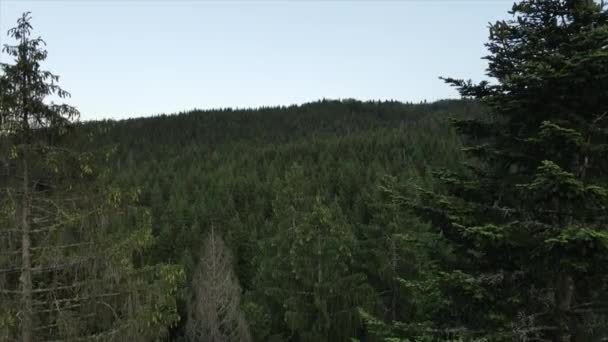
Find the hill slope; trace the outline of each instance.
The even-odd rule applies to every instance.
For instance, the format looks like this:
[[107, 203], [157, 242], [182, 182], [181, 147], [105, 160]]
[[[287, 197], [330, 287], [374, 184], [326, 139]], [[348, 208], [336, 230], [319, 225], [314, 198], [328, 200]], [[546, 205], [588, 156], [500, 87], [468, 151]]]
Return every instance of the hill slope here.
[[[244, 294], [241, 307], [255, 340], [318, 340], [322, 335], [334, 340], [365, 336], [356, 312], [357, 307], [364, 307], [381, 317], [404, 320], [415, 313], [413, 302], [394, 281], [397, 275], [415, 279], [421, 277], [420, 268], [437, 256], [437, 241], [425, 227], [388, 203], [379, 189], [383, 182], [432, 185], [429, 169], [438, 167], [459, 168], [461, 143], [446, 122], [449, 116], [478, 116], [483, 109], [473, 101], [449, 100], [417, 105], [393, 102], [323, 101], [298, 106], [244, 110], [198, 111], [138, 119], [86, 123], [84, 131], [97, 134], [93, 144], [118, 144], [119, 157], [113, 166], [116, 182], [142, 188], [142, 203], [151, 208], [157, 242], [147, 257], [153, 260], [182, 264], [190, 276], [195, 272], [205, 239], [211, 228], [223, 236], [234, 257], [234, 270]], [[192, 298], [185, 296], [181, 326], [175, 329], [175, 337], [185, 335], [186, 312]], [[416, 243], [395, 245], [394, 238], [409, 235]], [[336, 276], [325, 280], [311, 274], [322, 271]], [[318, 248], [308, 243], [316, 238], [328, 244]], [[190, 292], [198, 284], [190, 283]], [[276, 292], [279, 283], [284, 289]], [[341, 291], [341, 296], [329, 295]]]

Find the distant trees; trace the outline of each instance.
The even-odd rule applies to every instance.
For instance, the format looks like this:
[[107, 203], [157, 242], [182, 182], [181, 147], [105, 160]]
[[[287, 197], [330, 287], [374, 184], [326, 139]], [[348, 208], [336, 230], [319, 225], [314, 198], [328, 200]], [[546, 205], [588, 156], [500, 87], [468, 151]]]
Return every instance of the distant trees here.
[[514, 20], [496, 22], [490, 29], [488, 73], [497, 83], [467, 81], [447, 78], [446, 82], [458, 88], [462, 96], [474, 98], [489, 106], [489, 117], [456, 120], [455, 125], [468, 141], [466, 151], [470, 156], [467, 172], [440, 171], [436, 173], [446, 192], [422, 190], [415, 196], [394, 196], [436, 227], [450, 243], [453, 253], [437, 275], [437, 286], [446, 298], [446, 316], [434, 326], [455, 329], [462, 336], [482, 336], [495, 340], [523, 340], [586, 341], [605, 339], [607, 335], [606, 299], [608, 279], [608, 215], [607, 161], [608, 141], [608, 12], [596, 2], [586, 1], [523, 1], [513, 6]]
[[[319, 303], [329, 302], [329, 339], [367, 336], [367, 329], [359, 319], [359, 305], [378, 316], [414, 319], [442, 304], [433, 297], [424, 297], [401, 284], [421, 277], [417, 269], [433, 274], [429, 253], [420, 253], [423, 249], [442, 250], [431, 243], [437, 239], [424, 225], [411, 224], [412, 214], [401, 211], [385, 197], [367, 194], [376, 193], [379, 180], [389, 173], [400, 183], [432, 184], [429, 168], [439, 166], [458, 168], [461, 155], [455, 133], [441, 118], [444, 113], [453, 113], [461, 118], [479, 114], [479, 107], [474, 101], [454, 100], [421, 105], [407, 105], [395, 102], [328, 101], [284, 108], [270, 108], [262, 110], [210, 111], [114, 122], [108, 121], [84, 123], [68, 135], [69, 145], [87, 149], [114, 142], [120, 143], [110, 166], [111, 185], [121, 188], [141, 187], [141, 203], [150, 207], [153, 241], [144, 254], [144, 260], [156, 262], [179, 262], [192, 280], [200, 269], [199, 263], [209, 232], [207, 227], [215, 226], [232, 257], [232, 269], [243, 291], [242, 308], [254, 340], [275, 341], [314, 338], [326, 320], [316, 317], [313, 289], [317, 286]], [[180, 298], [180, 324], [170, 330], [170, 339], [187, 338], [190, 295]], [[316, 238], [297, 246], [291, 223], [295, 216], [298, 241], [308, 236], [321, 236], [321, 248], [316, 248]], [[298, 273], [306, 277], [306, 282], [298, 280], [292, 272], [291, 259]], [[193, 294], [200, 282], [190, 281], [186, 293]], [[124, 168], [130, 154], [137, 166], [131, 170]], [[315, 271], [322, 265], [322, 281], [318, 283]], [[285, 306], [288, 290], [295, 292], [289, 295], [289, 311]], [[323, 250], [321, 255], [311, 253], [312, 248]], [[293, 130], [294, 122], [298, 122], [299, 129]]]
[[241, 309], [241, 288], [233, 270], [233, 260], [230, 252], [224, 243], [220, 233], [212, 226], [209, 234], [203, 246], [203, 252], [191, 283], [191, 294], [188, 299], [187, 335], [190, 341], [229, 342], [229, 341], [242, 342], [252, 341], [247, 323]]
[[70, 95], [57, 85], [58, 77], [40, 68], [47, 55], [42, 38], [31, 38], [30, 14], [25, 12], [8, 34], [17, 41], [16, 45], [4, 45], [3, 51], [14, 58], [14, 64], [2, 64], [0, 78], [0, 141], [4, 166], [0, 181], [0, 324], [0, 340], [37, 341], [41, 340], [114, 339], [118, 336], [143, 338], [160, 336], [175, 320], [175, 295], [182, 274], [179, 268], [171, 266], [148, 266], [140, 256], [153, 243], [149, 213], [136, 205], [138, 191], [126, 191], [108, 184], [104, 170], [95, 166], [107, 161], [106, 156], [66, 147], [63, 143], [78, 117], [78, 111], [69, 105], [46, 102], [49, 95], [65, 98]]
[[[360, 319], [360, 307], [376, 317], [429, 323], [443, 314], [437, 310], [445, 305], [435, 291], [429, 295], [424, 290], [434, 285], [429, 277], [435, 273], [437, 260], [430, 259], [445, 251], [437, 234], [393, 203], [378, 187], [379, 181], [390, 174], [397, 184], [434, 186], [430, 168], [442, 166], [457, 170], [461, 159], [460, 143], [452, 129], [442, 118], [447, 112], [463, 118], [480, 116], [480, 106], [473, 101], [461, 100], [441, 101], [424, 105], [407, 105], [396, 102], [351, 102], [328, 101], [284, 108], [268, 108], [263, 110], [209, 111], [115, 122], [110, 121], [86, 123], [71, 136], [73, 146], [95, 146], [114, 141], [121, 143], [111, 166], [112, 184], [120, 188], [140, 186], [142, 204], [150, 205], [154, 243], [145, 253], [146, 258], [159, 262], [179, 262], [188, 273], [188, 296], [181, 297], [180, 314], [182, 321], [171, 332], [172, 340], [187, 339], [188, 322], [194, 309], [191, 296], [198, 291], [201, 257], [209, 250], [206, 246], [210, 226], [214, 226], [232, 257], [231, 268], [242, 289], [241, 307], [254, 340], [259, 341], [313, 340], [326, 337], [330, 340], [367, 339], [369, 327]], [[124, 169], [130, 154], [137, 166], [132, 170]], [[102, 129], [108, 133], [89, 140], [88, 134]], [[120, 171], [116, 160], [122, 160]]]

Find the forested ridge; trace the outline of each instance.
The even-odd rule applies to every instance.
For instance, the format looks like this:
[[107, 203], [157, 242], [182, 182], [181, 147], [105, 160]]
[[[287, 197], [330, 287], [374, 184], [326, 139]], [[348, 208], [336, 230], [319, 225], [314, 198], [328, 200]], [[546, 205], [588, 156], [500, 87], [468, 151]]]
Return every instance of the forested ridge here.
[[494, 23], [489, 27], [487, 75], [493, 82], [442, 79], [459, 90], [462, 99], [417, 103], [324, 99], [299, 105], [245, 109], [197, 110], [143, 118], [79, 122], [76, 108], [43, 101], [47, 96], [70, 97], [57, 85], [58, 77], [41, 69], [46, 53], [43, 40], [31, 38], [30, 16], [26, 12], [9, 34], [17, 43], [4, 49], [16, 62], [2, 65], [0, 80], [1, 146], [0, 281], [0, 340], [29, 342], [50, 340], [297, 341], [604, 341], [608, 336], [608, 18], [605, 4], [588, 1], [529, 0], [512, 5], [513, 19]]
[[[333, 334], [356, 334], [362, 327], [356, 311], [359, 305], [371, 308], [380, 315], [390, 314], [397, 318], [406, 313], [401, 308], [405, 293], [392, 279], [400, 269], [415, 272], [431, 261], [411, 250], [412, 246], [393, 246], [393, 270], [386, 269], [389, 256], [383, 254], [391, 245], [390, 240], [409, 237], [421, 244], [437, 244], [435, 238], [421, 236], [429, 232], [413, 216], [398, 212], [397, 208], [384, 208], [385, 200], [379, 189], [383, 182], [432, 185], [431, 169], [438, 167], [458, 168], [462, 157], [460, 141], [447, 121], [451, 117], [475, 117], [481, 114], [481, 106], [471, 100], [449, 100], [426, 104], [324, 100], [299, 106], [250, 110], [198, 111], [159, 117], [84, 124], [87, 130], [107, 132], [99, 139], [120, 146], [113, 168], [119, 186], [141, 186], [141, 203], [151, 209], [154, 235], [158, 237], [149, 257], [159, 261], [169, 261], [183, 265], [190, 276], [195, 273], [205, 239], [212, 227], [223, 236], [234, 256], [234, 269], [244, 293], [243, 309], [250, 310], [254, 336], [259, 340], [291, 336], [289, 325], [304, 324], [305, 329], [312, 329], [321, 312], [305, 294], [299, 300], [304, 302], [289, 310], [279, 309], [284, 302], [299, 292], [313, 292], [315, 286], [328, 286], [327, 291], [341, 292], [351, 304], [334, 304], [326, 309], [329, 315], [345, 310], [344, 326], [337, 326]], [[324, 261], [328, 280], [322, 284], [311, 283], [302, 288], [298, 280], [313, 265], [288, 266], [281, 275], [264, 274], [265, 268], [284, 261], [282, 252], [268, 253], [271, 248], [293, 250], [311, 236], [298, 237], [285, 221], [298, 220], [292, 224], [303, 224], [313, 212], [314, 202], [338, 221], [331, 224], [346, 234], [322, 250], [326, 254], [347, 250], [349, 260], [342, 265], [330, 259]], [[357, 276], [365, 294], [348, 293], [351, 283], [339, 284], [333, 279], [342, 267], [347, 267], [343, 276]], [[315, 262], [312, 247], [302, 247], [301, 262]], [[302, 315], [289, 323], [283, 319], [290, 311]], [[386, 232], [383, 224], [399, 224], [406, 224]], [[269, 291], [277, 290], [286, 291], [278, 298]], [[306, 232], [306, 234], [329, 234], [329, 232]], [[330, 236], [320, 235], [325, 242]]]

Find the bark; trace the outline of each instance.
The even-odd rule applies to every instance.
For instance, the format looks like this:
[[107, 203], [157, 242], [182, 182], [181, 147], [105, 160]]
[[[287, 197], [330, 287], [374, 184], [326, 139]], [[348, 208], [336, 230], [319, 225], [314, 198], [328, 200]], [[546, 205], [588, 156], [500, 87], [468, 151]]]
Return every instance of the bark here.
[[20, 279], [22, 288], [22, 303], [23, 307], [22, 314], [22, 342], [30, 342], [34, 339], [32, 335], [33, 331], [32, 294], [31, 261], [30, 249], [31, 241], [29, 219], [29, 193], [27, 156], [24, 152], [23, 159], [23, 195], [21, 215], [22, 235], [21, 249], [22, 255], [22, 271]]
[[574, 284], [572, 276], [565, 272], [558, 274], [556, 288], [556, 302], [559, 312], [560, 322], [557, 339], [562, 342], [569, 342], [572, 338], [572, 334], [568, 315], [572, 307], [574, 288]]
[[395, 239], [392, 236], [390, 241], [391, 257], [391, 274], [392, 280], [391, 278], [392, 287], [391, 292], [392, 290], [391, 307], [391, 320], [396, 322], [397, 316], [397, 297], [398, 285], [396, 280], [397, 274], [397, 255]]

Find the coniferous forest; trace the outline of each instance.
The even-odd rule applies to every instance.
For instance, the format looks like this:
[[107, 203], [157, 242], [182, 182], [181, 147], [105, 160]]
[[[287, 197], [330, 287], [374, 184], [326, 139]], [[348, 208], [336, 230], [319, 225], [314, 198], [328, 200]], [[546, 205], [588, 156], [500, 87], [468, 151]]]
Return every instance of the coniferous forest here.
[[476, 82], [445, 77], [446, 86], [456, 87], [462, 99], [415, 103], [324, 99], [300, 105], [246, 109], [193, 110], [174, 114], [124, 120], [80, 121], [75, 106], [47, 101], [50, 96], [70, 103], [68, 92], [60, 87], [59, 77], [45, 69], [46, 48], [28, 12], [18, 19], [2, 52], [12, 61], [0, 67], [0, 341], [372, 341], [606, 341], [608, 330], [608, 5], [590, 0], [526, 0], [512, 5], [512, 19], [490, 24], [487, 45], [488, 81]]

